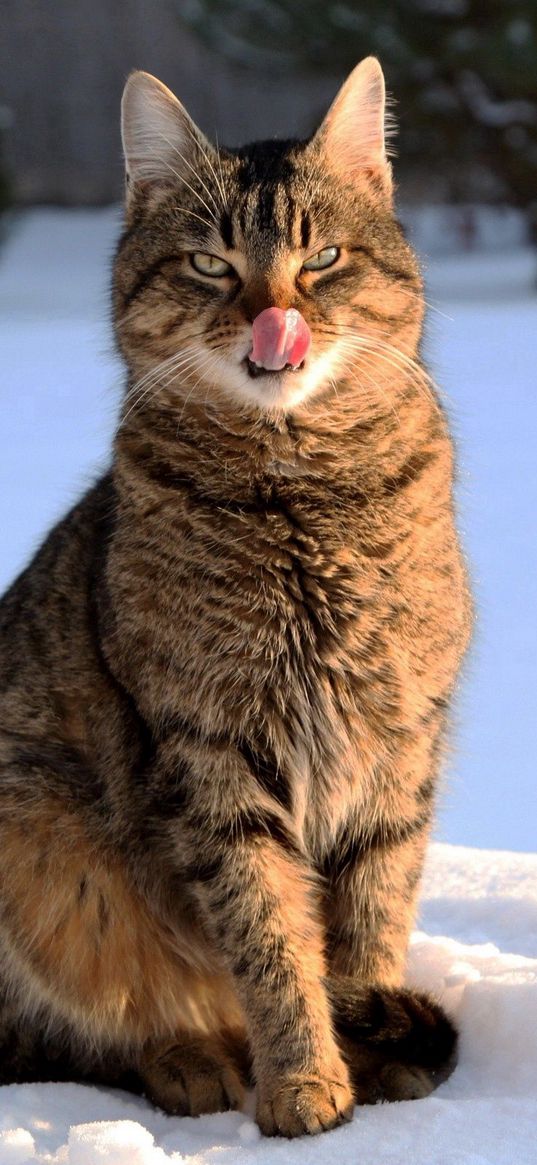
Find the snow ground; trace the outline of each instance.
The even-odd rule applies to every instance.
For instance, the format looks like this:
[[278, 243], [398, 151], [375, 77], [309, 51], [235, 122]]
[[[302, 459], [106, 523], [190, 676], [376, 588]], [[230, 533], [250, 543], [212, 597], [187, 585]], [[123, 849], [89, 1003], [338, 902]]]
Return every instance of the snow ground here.
[[[454, 845], [433, 845], [424, 883], [420, 930], [413, 936], [408, 980], [439, 993], [462, 1026], [461, 1062], [454, 1076], [428, 1100], [360, 1110], [352, 1125], [320, 1138], [291, 1143], [261, 1140], [249, 1110], [194, 1120], [167, 1119], [137, 1097], [72, 1085], [14, 1086], [0, 1090], [0, 1165], [144, 1165], [229, 1163], [233, 1165], [311, 1165], [336, 1159], [346, 1165], [537, 1165], [537, 855], [492, 850], [536, 850], [535, 727], [537, 720], [535, 581], [537, 576], [535, 443], [537, 413], [534, 364], [537, 305], [534, 256], [521, 248], [510, 255], [447, 257], [428, 265], [428, 292], [431, 303], [427, 345], [432, 366], [446, 393], [459, 451], [461, 524], [477, 594], [479, 625], [459, 703], [454, 757], [438, 833]], [[90, 212], [36, 211], [20, 217], [0, 256], [0, 350], [2, 357], [0, 464], [1, 589], [17, 573], [48, 528], [106, 462], [122, 378], [107, 325], [107, 272], [119, 221], [116, 211]]]

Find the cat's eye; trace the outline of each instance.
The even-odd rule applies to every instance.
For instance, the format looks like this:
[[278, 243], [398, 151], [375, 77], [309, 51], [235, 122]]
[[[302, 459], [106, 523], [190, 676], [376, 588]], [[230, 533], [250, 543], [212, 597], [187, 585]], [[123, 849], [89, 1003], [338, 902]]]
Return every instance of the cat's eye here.
[[320, 271], [328, 268], [334, 265], [340, 256], [340, 248], [333, 246], [324, 248], [308, 259], [303, 264], [303, 269], [307, 271]]
[[190, 255], [190, 261], [192, 266], [198, 273], [215, 278], [219, 278], [233, 274], [233, 269], [230, 264], [216, 256], [205, 253], [197, 252]]

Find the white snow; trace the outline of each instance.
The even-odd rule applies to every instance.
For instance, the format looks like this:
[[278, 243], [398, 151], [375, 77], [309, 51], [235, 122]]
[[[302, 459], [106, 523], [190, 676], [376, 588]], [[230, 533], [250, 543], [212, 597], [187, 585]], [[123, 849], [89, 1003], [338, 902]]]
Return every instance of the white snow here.
[[35, 1142], [33, 1137], [29, 1131], [22, 1128], [14, 1128], [0, 1132], [0, 1146], [2, 1149], [2, 1157], [3, 1165], [24, 1165], [30, 1159], [35, 1159]]
[[138, 1122], [131, 1120], [120, 1121], [100, 1121], [72, 1126], [69, 1133], [68, 1148], [68, 1160], [71, 1165], [95, 1165], [96, 1161], [110, 1162], [114, 1165], [154, 1165], [172, 1160], [179, 1162], [184, 1158], [174, 1152], [170, 1157], [163, 1149], [156, 1147], [153, 1135]]
[[[0, 1165], [163, 1165], [166, 1161], [191, 1165], [314, 1165], [334, 1160], [348, 1165], [537, 1165], [537, 855], [499, 851], [536, 849], [535, 753], [537, 628], [535, 593], [537, 570], [535, 445], [536, 441], [535, 342], [537, 315], [534, 255], [521, 248], [512, 253], [445, 257], [428, 264], [428, 295], [435, 308], [429, 316], [427, 351], [446, 395], [459, 450], [461, 524], [477, 594], [479, 625], [458, 705], [453, 754], [437, 836], [456, 845], [434, 844], [428, 859], [419, 925], [410, 949], [408, 980], [438, 993], [461, 1026], [461, 1060], [452, 1078], [427, 1100], [358, 1110], [353, 1124], [319, 1138], [290, 1142], [262, 1139], [253, 1120], [253, 1097], [243, 1112], [180, 1120], [165, 1117], [143, 1100], [123, 1093], [72, 1085], [23, 1085], [0, 1089]], [[47, 529], [106, 462], [122, 378], [107, 323], [107, 270], [119, 221], [117, 213], [38, 211], [21, 216], [0, 255], [1, 449], [0, 472], [1, 588], [15, 576]]]

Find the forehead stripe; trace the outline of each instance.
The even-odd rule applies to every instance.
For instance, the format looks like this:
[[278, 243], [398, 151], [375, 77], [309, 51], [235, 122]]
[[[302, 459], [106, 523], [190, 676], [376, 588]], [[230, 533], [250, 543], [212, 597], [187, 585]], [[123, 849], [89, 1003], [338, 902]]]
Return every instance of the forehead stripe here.
[[287, 204], [287, 232], [288, 244], [291, 249], [294, 249], [296, 245], [295, 235], [296, 215], [296, 202], [288, 195]]
[[301, 241], [301, 246], [305, 249], [309, 246], [311, 235], [311, 227], [309, 215], [306, 210], [302, 210], [301, 217], [301, 225], [300, 229]]
[[225, 209], [222, 213], [220, 221], [220, 231], [224, 244], [228, 249], [232, 249], [234, 240], [233, 237], [233, 225], [230, 213]]
[[264, 188], [260, 186], [258, 196], [258, 218], [259, 228], [264, 231], [269, 230], [274, 227], [275, 196], [275, 192], [273, 187], [268, 186]]

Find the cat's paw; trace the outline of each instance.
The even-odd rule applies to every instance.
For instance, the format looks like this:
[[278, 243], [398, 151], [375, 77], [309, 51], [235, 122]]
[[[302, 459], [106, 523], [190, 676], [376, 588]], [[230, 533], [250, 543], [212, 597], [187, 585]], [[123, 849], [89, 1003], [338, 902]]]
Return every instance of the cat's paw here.
[[290, 1077], [267, 1094], [261, 1093], [256, 1116], [257, 1122], [262, 1132], [267, 1136], [297, 1137], [305, 1134], [314, 1135], [333, 1128], [352, 1118], [354, 1103], [353, 1096], [346, 1080], [341, 1081], [318, 1077], [302, 1077], [298, 1075]]
[[153, 1103], [169, 1114], [185, 1116], [193, 1116], [239, 1108], [244, 1096], [244, 1088], [235, 1067], [214, 1042], [201, 1037], [183, 1040], [155, 1051], [147, 1058], [143, 1067], [142, 1076], [146, 1093]]
[[386, 1063], [379, 1074], [380, 1085], [383, 1093], [382, 1098], [389, 1101], [397, 1101], [423, 1099], [429, 1095], [435, 1089], [436, 1085], [430, 1074], [425, 1070], [417, 1066], [411, 1066], [395, 1063]]
[[335, 1014], [339, 1046], [350, 1072], [356, 1103], [361, 1104], [424, 1098], [449, 1077], [457, 1062], [457, 1032], [451, 1021], [438, 1003], [424, 994], [401, 988], [383, 988], [336, 980], [331, 983], [331, 993]]
[[422, 1099], [430, 1094], [437, 1086], [438, 1082], [431, 1071], [417, 1065], [405, 1064], [397, 1060], [396, 1053], [382, 1052], [355, 1045], [352, 1041], [343, 1039], [341, 1043], [341, 1048], [350, 1070], [355, 1102], [359, 1105], [370, 1105], [385, 1101], [398, 1101]]

